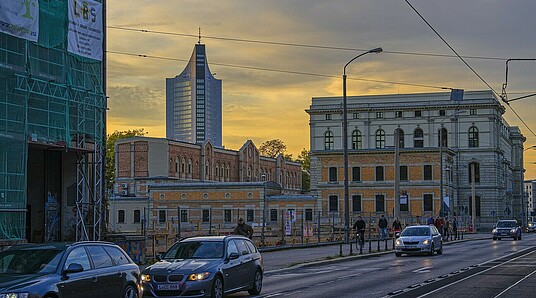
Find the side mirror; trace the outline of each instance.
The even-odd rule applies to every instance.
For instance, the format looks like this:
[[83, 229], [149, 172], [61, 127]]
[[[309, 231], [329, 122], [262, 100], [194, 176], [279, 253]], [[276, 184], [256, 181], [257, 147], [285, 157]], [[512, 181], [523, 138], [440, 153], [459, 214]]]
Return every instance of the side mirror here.
[[163, 255], [164, 254], [160, 253], [156, 255], [155, 258], [157, 261], [161, 261], [163, 259]]
[[395, 233], [395, 238], [399, 238], [400, 236], [400, 232], [396, 232], [398, 233]]
[[63, 271], [64, 276], [65, 275], [73, 273], [76, 273], [84, 271], [84, 270], [81, 264], [76, 263], [73, 263], [69, 264], [68, 268]]
[[239, 254], [234, 252], [230, 254], [228, 258], [230, 260], [234, 260], [239, 258]]

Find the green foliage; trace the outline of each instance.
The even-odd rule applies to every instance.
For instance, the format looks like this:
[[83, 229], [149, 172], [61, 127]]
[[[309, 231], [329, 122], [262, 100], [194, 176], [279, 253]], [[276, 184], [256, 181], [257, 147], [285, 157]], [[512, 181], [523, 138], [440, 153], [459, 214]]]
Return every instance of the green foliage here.
[[296, 161], [301, 163], [302, 167], [302, 190], [306, 191], [310, 190], [310, 158], [309, 154], [310, 152], [304, 148], [303, 148], [299, 155], [298, 156]]
[[113, 189], [113, 185], [115, 178], [115, 149], [114, 145], [117, 140], [139, 136], [143, 136], [147, 134], [142, 127], [138, 129], [123, 131], [115, 131], [111, 134], [107, 134], [106, 145], [106, 186], [108, 190]]
[[[280, 154], [285, 154], [287, 148], [285, 144], [279, 139], [273, 139], [262, 143], [259, 149], [260, 154], [264, 156], [275, 158]], [[292, 157], [291, 154], [290, 157]], [[286, 160], [286, 155], [285, 158]]]

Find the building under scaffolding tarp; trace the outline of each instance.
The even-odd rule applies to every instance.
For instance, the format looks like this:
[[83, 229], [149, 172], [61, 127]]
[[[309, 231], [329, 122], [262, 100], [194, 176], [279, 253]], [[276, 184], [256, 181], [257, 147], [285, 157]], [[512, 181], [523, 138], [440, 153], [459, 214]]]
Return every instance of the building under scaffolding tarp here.
[[[74, 0], [35, 1], [17, 1], [29, 6], [37, 2], [39, 10], [39, 34], [36, 42], [0, 32], [0, 245], [9, 245], [20, 242], [41, 242], [87, 240], [100, 240], [104, 209], [103, 203], [104, 189], [105, 120], [106, 104], [103, 61], [78, 56], [68, 51], [69, 2]], [[90, 1], [102, 3], [105, 8], [105, 1]]]

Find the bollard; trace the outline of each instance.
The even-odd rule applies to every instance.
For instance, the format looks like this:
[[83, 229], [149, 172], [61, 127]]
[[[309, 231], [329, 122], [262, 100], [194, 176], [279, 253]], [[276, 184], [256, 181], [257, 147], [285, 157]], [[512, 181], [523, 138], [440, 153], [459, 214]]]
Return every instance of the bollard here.
[[388, 249], [387, 244], [387, 239], [383, 240], [385, 241], [384, 245], [385, 243], [385, 251], [389, 250]]
[[380, 249], [380, 239], [378, 239], [377, 244], [377, 250], [379, 253]]
[[395, 250], [395, 243], [396, 241], [394, 236], [393, 238], [392, 241], [393, 239], [392, 244], [392, 249]]
[[360, 242], [360, 254], [363, 254], [363, 251], [364, 241], [362, 246]]
[[349, 241], [350, 248], [350, 252], [349, 255], [353, 255], [353, 246], [351, 241]]
[[465, 239], [464, 238], [464, 232], [462, 229], [461, 236], [461, 240]]
[[342, 256], [343, 256], [343, 248], [342, 247], [343, 245], [341, 241], [340, 246], [340, 250], [339, 255]]
[[370, 254], [372, 250], [371, 247], [371, 242], [372, 242], [370, 238], [369, 239], [369, 252]]

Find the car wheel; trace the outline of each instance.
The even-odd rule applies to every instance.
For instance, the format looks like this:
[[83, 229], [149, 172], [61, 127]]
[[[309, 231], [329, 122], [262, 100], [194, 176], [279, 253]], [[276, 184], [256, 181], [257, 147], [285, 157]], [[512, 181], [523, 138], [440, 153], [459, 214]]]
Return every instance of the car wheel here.
[[262, 289], [262, 274], [260, 270], [257, 270], [255, 274], [254, 279], [253, 288], [247, 291], [251, 295], [259, 295]]
[[518, 240], [521, 240], [522, 239], [521, 234], [518, 236]]
[[124, 293], [122, 297], [127, 298], [138, 298], [138, 294], [135, 288], [131, 285], [127, 285], [127, 286], [124, 291]]
[[496, 238], [500, 241], [502, 239], [500, 238]]
[[401, 257], [402, 254], [397, 252], [395, 254], [396, 257]]
[[437, 252], [438, 255], [442, 255], [443, 251], [443, 245], [441, 245], [441, 247]]
[[494, 242], [495, 241], [497, 240], [497, 237], [494, 237], [492, 238]]
[[431, 245], [431, 251], [430, 249], [429, 255], [433, 256], [435, 251], [434, 244]]
[[216, 276], [214, 279], [213, 283], [212, 288], [211, 298], [222, 298], [223, 296], [223, 282], [220, 276]]

